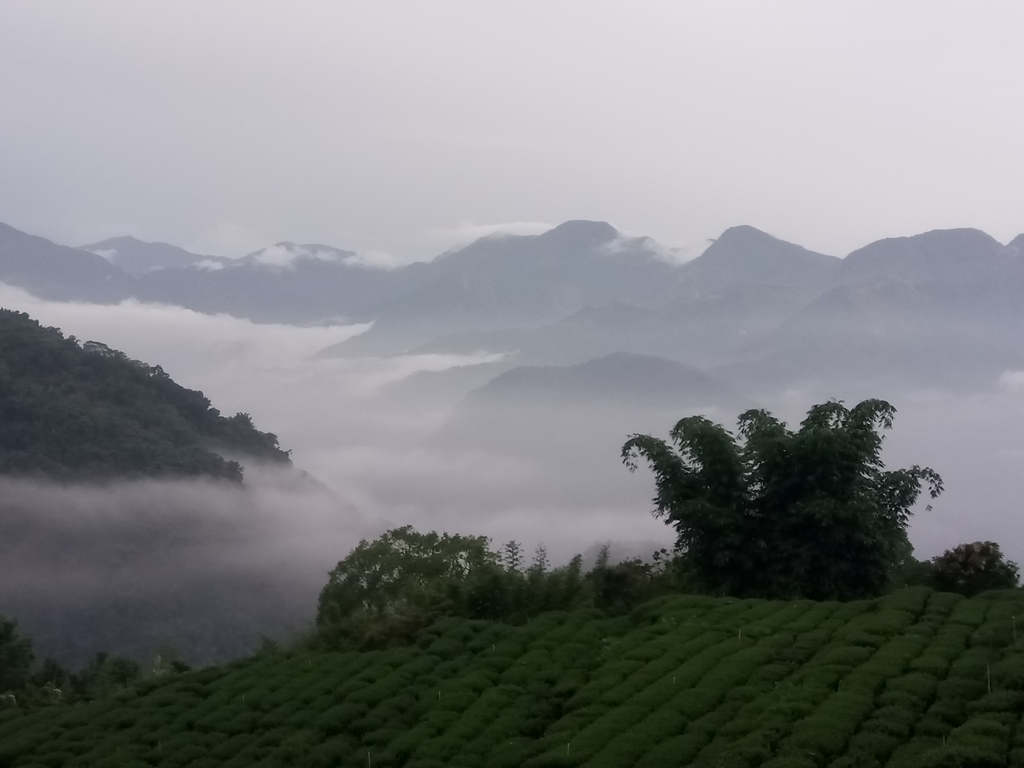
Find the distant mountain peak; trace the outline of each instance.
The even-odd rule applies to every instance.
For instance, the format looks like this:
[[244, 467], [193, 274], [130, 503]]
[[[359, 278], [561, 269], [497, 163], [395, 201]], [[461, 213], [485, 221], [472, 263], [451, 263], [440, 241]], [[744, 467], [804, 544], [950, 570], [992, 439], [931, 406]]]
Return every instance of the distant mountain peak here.
[[592, 244], [599, 245], [612, 241], [620, 237], [620, 233], [609, 223], [601, 221], [577, 220], [569, 220], [538, 236], [543, 240], [571, 242], [576, 245]]
[[852, 252], [842, 262], [843, 271], [849, 276], [860, 278], [881, 273], [894, 278], [925, 280], [943, 279], [972, 280], [980, 275], [979, 269], [995, 266], [999, 256], [1007, 249], [984, 231], [972, 228], [956, 228], [930, 231], [911, 236], [887, 238], [879, 240]]
[[939, 246], [975, 247], [979, 245], [998, 248], [1000, 244], [991, 236], [978, 228], [963, 228], [936, 229], [913, 235], [885, 238], [878, 240], [851, 253], [850, 256], [876, 247], [897, 245], [910, 246], [922, 249]]
[[705, 250], [705, 254], [713, 256], [720, 256], [728, 249], [750, 249], [750, 255], [757, 256], [771, 257], [783, 249], [797, 253], [801, 252], [816, 257], [835, 258], [811, 251], [803, 247], [781, 239], [750, 225], [737, 225], [727, 229]]
[[701, 290], [717, 290], [727, 285], [752, 284], [811, 287], [825, 284], [840, 264], [839, 258], [815, 252], [780, 239], [746, 224], [727, 229], [698, 257], [684, 266], [683, 284]]
[[463, 248], [446, 252], [431, 263], [443, 268], [472, 269], [492, 269], [496, 263], [507, 260], [520, 271], [526, 264], [547, 269], [553, 263], [567, 264], [574, 261], [577, 265], [590, 264], [594, 256], [624, 251], [627, 242], [642, 246], [641, 238], [625, 238], [611, 225], [602, 221], [570, 220], [538, 235], [489, 235], [478, 239]]
[[771, 235], [750, 225], [743, 224], [727, 228], [716, 240], [729, 242], [735, 240], [765, 239], [780, 242], [784, 242]]
[[119, 245], [139, 245], [162, 244], [160, 243], [151, 243], [147, 241], [143, 241], [131, 235], [124, 235], [112, 237], [100, 242], [85, 246], [80, 248], [87, 249], [106, 246], [109, 247]]

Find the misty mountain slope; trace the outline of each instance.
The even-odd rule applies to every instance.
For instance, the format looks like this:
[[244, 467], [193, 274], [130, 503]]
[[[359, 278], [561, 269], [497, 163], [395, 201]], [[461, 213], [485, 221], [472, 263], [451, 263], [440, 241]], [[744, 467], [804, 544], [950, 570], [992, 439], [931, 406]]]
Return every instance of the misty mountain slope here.
[[211, 257], [195, 254], [173, 245], [159, 242], [145, 242], [130, 236], [120, 236], [87, 245], [78, 248], [101, 256], [128, 274], [137, 275], [157, 269], [184, 267], [200, 262]]
[[408, 290], [391, 300], [371, 308], [363, 319], [376, 321], [372, 330], [337, 346], [338, 355], [396, 353], [427, 343], [434, 337], [469, 332], [535, 327], [567, 317], [585, 307], [617, 302], [647, 306], [661, 301], [680, 268], [659, 258], [649, 239], [623, 237], [608, 223], [571, 220], [540, 235], [522, 236], [504, 235], [485, 237], [457, 251], [444, 254], [430, 263], [413, 265], [402, 270], [409, 278]]
[[965, 228], [961, 229], [937, 230], [908, 237], [889, 238], [877, 241], [852, 252], [842, 260], [842, 276], [845, 281], [881, 276], [906, 280], [970, 282], [986, 277], [998, 266], [1005, 247], [981, 230]]
[[656, 340], [660, 354], [686, 360], [704, 368], [745, 355], [819, 294], [802, 286], [762, 285], [742, 283], [688, 297], [679, 298], [659, 309], [648, 331], [652, 340]]
[[370, 268], [361, 264], [356, 254], [324, 245], [283, 242], [236, 260], [210, 259], [183, 266], [148, 271], [138, 277], [138, 298], [264, 321], [307, 323], [332, 318], [374, 322], [373, 330], [345, 344], [344, 354], [385, 354], [403, 351], [443, 333], [537, 325], [564, 317], [584, 306], [614, 300], [656, 302], [678, 268], [658, 258], [654, 245], [646, 238], [624, 238], [610, 225], [599, 222], [568, 222], [539, 236], [490, 236], [430, 261], [393, 269]]
[[138, 278], [138, 296], [145, 300], [178, 305], [205, 312], [221, 312], [258, 321], [303, 324], [336, 318], [353, 319], [366, 313], [369, 307], [393, 297], [405, 290], [405, 278], [391, 271], [367, 267], [353, 262], [355, 253], [324, 245], [283, 242], [260, 250], [240, 259], [209, 259], [184, 267], [151, 271]]
[[835, 257], [817, 253], [774, 237], [753, 227], [744, 225], [727, 229], [698, 257], [685, 265], [679, 278], [678, 288], [685, 292], [706, 292], [743, 284], [821, 289], [827, 287], [837, 279], [841, 260]]
[[1020, 301], [998, 302], [999, 280], [958, 283], [943, 281], [913, 281], [876, 277], [831, 289], [792, 315], [773, 332], [750, 347], [744, 357], [718, 369], [734, 381], [756, 380], [777, 387], [802, 381], [819, 381], [832, 386], [874, 382], [880, 385], [943, 388], [990, 387], [1005, 370], [1018, 370], [1024, 363], [1024, 350], [1018, 342], [1024, 329], [1024, 307]]
[[62, 301], [81, 300], [99, 303], [114, 303], [132, 295], [134, 287], [129, 276], [101, 256], [77, 249], [58, 245], [44, 238], [27, 234], [4, 224], [0, 224], [0, 282], [19, 287], [41, 298]]
[[807, 304], [809, 293], [805, 288], [768, 285], [739, 284], [697, 294], [676, 297], [655, 308], [639, 307], [616, 302], [585, 308], [564, 319], [542, 327], [472, 332], [439, 337], [413, 350], [422, 353], [516, 352], [516, 358], [521, 364], [550, 365], [577, 363], [623, 350], [633, 353], [687, 361], [700, 367], [720, 365], [748, 355], [750, 347], [774, 331], [788, 318]]
[[274, 435], [258, 431], [245, 413], [225, 419], [201, 393], [178, 386], [159, 366], [151, 367], [94, 341], [80, 345], [73, 337], [65, 339], [57, 328], [45, 328], [22, 313], [0, 309], [0, 473], [41, 475], [67, 479], [100, 480], [118, 477], [203, 475], [241, 481], [243, 468], [220, 454], [249, 456], [263, 461], [290, 464], [287, 452], [281, 450]]
[[728, 385], [698, 369], [669, 359], [621, 352], [575, 365], [561, 366], [521, 366], [502, 373], [467, 397], [466, 404], [472, 406], [484, 403], [505, 404], [578, 404], [620, 401], [633, 403], [686, 404], [713, 403], [740, 399]]
[[617, 302], [611, 303], [584, 308], [567, 317], [550, 324], [534, 328], [523, 327], [492, 330], [469, 331], [439, 336], [410, 351], [420, 354], [470, 354], [486, 351], [514, 353], [520, 365], [551, 365], [579, 363], [623, 349], [644, 354], [643, 341], [636, 336], [654, 326], [654, 310]]
[[[293, 272], [304, 266], [318, 263], [335, 264], [351, 268], [358, 266], [352, 261], [356, 256], [355, 252], [339, 249], [325, 244], [302, 244], [286, 241], [261, 249], [238, 259], [221, 261], [221, 267], [232, 269], [266, 269], [272, 272]], [[214, 265], [210, 265], [215, 272], [219, 268]]]
[[515, 367], [518, 359], [518, 355], [511, 355], [506, 358], [496, 361], [470, 365], [455, 366], [438, 371], [418, 371], [396, 382], [386, 385], [383, 390], [386, 397], [391, 398], [394, 402], [418, 408], [427, 407], [453, 408], [471, 392], [485, 385], [499, 375]]
[[544, 273], [552, 268], [567, 269], [581, 278], [584, 289], [600, 294], [609, 290], [600, 270], [609, 270], [627, 280], [626, 284], [615, 288], [617, 295], [629, 295], [642, 300], [660, 289], [655, 279], [675, 272], [676, 266], [660, 259], [650, 239], [623, 236], [612, 225], [602, 221], [572, 220], [558, 225], [539, 235], [514, 235], [502, 234], [483, 237], [460, 249], [443, 254], [429, 264], [440, 273], [454, 274], [461, 277], [492, 280], [506, 277], [510, 273]]
[[813, 299], [720, 371], [737, 381], [758, 380], [778, 388], [796, 382], [821, 382], [834, 394], [837, 389], [872, 382], [883, 387], [990, 388], [1003, 372], [1024, 367], [1024, 252], [1021, 237], [1004, 246], [978, 229], [934, 230], [910, 237], [883, 239], [851, 253], [841, 265], [842, 282]]
[[839, 260], [778, 239], [749, 226], [740, 226], [727, 230], [695, 260], [661, 273], [671, 281], [647, 292], [590, 293], [587, 305], [567, 316], [537, 328], [523, 328], [493, 332], [478, 329], [439, 337], [418, 348], [424, 351], [453, 352], [518, 350], [523, 362], [544, 364], [575, 363], [620, 350], [687, 360], [703, 366], [722, 364], [754, 339], [776, 328], [784, 319], [831, 286], [839, 275]]
[[[669, 359], [625, 353], [615, 353], [580, 364], [563, 366], [520, 366], [506, 371], [467, 395], [453, 410], [446, 423], [432, 438], [429, 445], [442, 448], [483, 450], [559, 467], [566, 483], [593, 482], [593, 472], [618, 473], [618, 453], [629, 433], [648, 431], [660, 433], [684, 416], [699, 413], [727, 421], [753, 404], [721, 380], [695, 368]], [[533, 502], [544, 503], [538, 496]]]

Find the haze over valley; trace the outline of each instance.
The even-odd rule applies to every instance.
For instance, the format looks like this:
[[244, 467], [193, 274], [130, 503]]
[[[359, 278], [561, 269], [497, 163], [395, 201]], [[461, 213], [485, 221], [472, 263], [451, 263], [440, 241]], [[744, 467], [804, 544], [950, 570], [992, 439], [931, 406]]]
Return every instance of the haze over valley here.
[[[300, 629], [326, 572], [358, 539], [400, 524], [545, 545], [556, 562], [610, 540], [625, 555], [671, 544], [670, 532], [650, 514], [650, 483], [622, 468], [618, 448], [634, 432], [662, 434], [683, 415], [701, 413], [728, 426], [748, 407], [763, 407], [796, 422], [808, 403], [882, 396], [898, 406], [897, 426], [885, 448], [887, 461], [941, 467], [949, 489], [932, 511], [915, 515], [910, 534], [919, 556], [932, 556], [967, 536], [999, 538], [1011, 558], [1024, 555], [1015, 520], [1014, 468], [1024, 454], [1024, 353], [1019, 342], [1024, 326], [1024, 237], [1002, 244], [978, 230], [938, 231], [870, 243], [841, 258], [809, 251], [748, 226], [729, 228], [692, 261], [674, 260], [651, 238], [625, 236], [604, 222], [571, 221], [536, 235], [493, 234], [424, 263], [388, 268], [366, 266], [341, 247], [279, 243], [238, 259], [216, 258], [125, 238], [72, 249], [5, 226], [0, 251], [0, 303], [82, 339], [93, 339], [165, 370], [180, 384], [201, 391], [226, 413], [245, 412], [289, 449], [294, 470], [267, 469], [233, 453], [250, 470], [240, 490], [206, 490], [208, 481], [127, 480], [71, 494], [77, 507], [105, 531], [92, 551], [58, 570], [73, 584], [93, 583], [102, 592], [153, 559], [160, 592], [189, 594], [226, 567], [238, 583], [267, 579], [289, 610], [237, 620], [235, 644]], [[44, 556], [50, 537], [65, 537], [67, 491], [32, 490], [34, 481], [15, 480], [9, 495], [23, 515], [37, 504], [46, 513], [12, 539], [19, 554], [4, 558], [21, 576], [5, 580], [7, 602], [21, 607], [46, 602], [28, 586], [55, 568]], [[141, 505], [167, 522], [180, 519], [182, 536], [146, 538], [132, 545], [128, 563], [104, 553]], [[204, 537], [206, 497], [219, 530], [213, 546], [181, 543]], [[194, 563], [185, 583], [156, 564], [184, 556]], [[62, 618], [47, 629], [25, 608], [23, 623], [42, 638], [59, 636]], [[147, 636], [150, 645], [175, 642], [176, 631], [162, 627]], [[48, 578], [47, 595], [69, 594]]]

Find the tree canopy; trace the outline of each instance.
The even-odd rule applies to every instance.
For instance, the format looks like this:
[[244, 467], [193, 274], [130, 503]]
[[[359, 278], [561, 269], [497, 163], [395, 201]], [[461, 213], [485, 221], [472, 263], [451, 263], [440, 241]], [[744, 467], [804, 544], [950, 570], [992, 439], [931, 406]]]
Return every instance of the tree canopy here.
[[986, 590], [1018, 587], [1019, 577], [1019, 566], [1014, 562], [1006, 559], [997, 543], [989, 541], [960, 544], [931, 561], [931, 583], [937, 589], [958, 593], [970, 596]]
[[731, 595], [836, 599], [864, 597], [883, 593], [912, 549], [905, 533], [911, 510], [925, 485], [933, 499], [942, 491], [942, 478], [930, 468], [916, 466], [887, 472], [881, 459], [882, 430], [891, 429], [895, 409], [886, 401], [870, 399], [849, 408], [835, 401], [814, 405], [796, 432], [763, 409], [748, 410], [739, 417], [738, 437], [702, 416], [683, 418], [670, 430], [671, 443], [645, 434], [633, 434], [622, 448], [622, 459], [631, 472], [645, 458], [656, 476], [655, 515], [662, 517], [677, 531], [677, 548], [695, 578], [707, 589]]
[[289, 463], [288, 453], [280, 449], [275, 435], [258, 431], [247, 414], [224, 418], [203, 394], [180, 386], [161, 368], [130, 359], [125, 354], [93, 340], [81, 344], [73, 337], [65, 338], [58, 328], [45, 328], [25, 314], [0, 309], [0, 473], [39, 474], [66, 479], [101, 479], [116, 476], [207, 475], [239, 481], [243, 471], [237, 462], [222, 457], [220, 453], [249, 455], [266, 461]]
[[15, 689], [20, 689], [26, 682], [34, 657], [30, 641], [18, 635], [16, 622], [0, 614], [0, 695]]
[[521, 544], [512, 540], [495, 552], [486, 537], [418, 532], [409, 526], [387, 531], [373, 541], [362, 540], [332, 571], [320, 596], [317, 617], [317, 640], [330, 647], [349, 644], [376, 647], [408, 641], [441, 615], [519, 623], [545, 611], [589, 605], [614, 613], [629, 611], [637, 605], [672, 588], [676, 575], [665, 559], [646, 562], [636, 559], [612, 563], [605, 547], [589, 572], [584, 573], [580, 554], [563, 566], [551, 567], [544, 546], [538, 547], [530, 564], [526, 563]]
[[362, 540], [329, 574], [329, 579], [320, 596], [317, 623], [323, 632], [330, 628], [342, 633], [354, 633], [371, 642], [378, 636], [407, 634], [425, 625], [443, 613], [447, 604], [456, 598], [459, 586], [488, 566], [497, 567], [497, 557], [489, 550], [487, 538], [417, 532], [410, 526], [389, 530], [373, 541]]

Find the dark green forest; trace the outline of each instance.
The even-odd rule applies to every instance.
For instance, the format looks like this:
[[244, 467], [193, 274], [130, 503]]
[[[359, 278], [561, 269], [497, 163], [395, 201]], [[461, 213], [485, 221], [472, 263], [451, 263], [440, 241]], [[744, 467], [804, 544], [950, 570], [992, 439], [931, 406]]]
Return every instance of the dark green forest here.
[[117, 478], [203, 475], [240, 482], [244, 469], [235, 461], [223, 458], [220, 453], [243, 454], [265, 461], [289, 463], [288, 453], [280, 448], [275, 435], [258, 431], [247, 414], [224, 417], [202, 393], [178, 386], [160, 366], [150, 366], [98, 342], [65, 338], [59, 329], [44, 327], [25, 314], [0, 308], [0, 473], [71, 480], [100, 480]]

